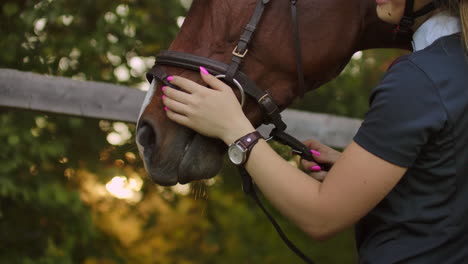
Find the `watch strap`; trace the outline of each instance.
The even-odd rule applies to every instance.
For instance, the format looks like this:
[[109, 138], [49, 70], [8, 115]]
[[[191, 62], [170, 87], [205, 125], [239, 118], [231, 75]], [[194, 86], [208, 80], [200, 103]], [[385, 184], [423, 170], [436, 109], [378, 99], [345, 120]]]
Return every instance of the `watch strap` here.
[[235, 144], [239, 144], [240, 146], [246, 150], [250, 150], [258, 141], [261, 138], [263, 138], [261, 134], [257, 131], [255, 131], [253, 132], [248, 134], [236, 140]]
[[263, 138], [261, 134], [257, 131], [248, 134], [238, 139], [235, 143], [236, 144], [241, 146], [245, 151], [245, 159], [241, 165], [240, 163], [241, 166], [245, 164], [248, 160], [250, 155], [251, 150], [255, 144], [259, 141], [259, 139]]

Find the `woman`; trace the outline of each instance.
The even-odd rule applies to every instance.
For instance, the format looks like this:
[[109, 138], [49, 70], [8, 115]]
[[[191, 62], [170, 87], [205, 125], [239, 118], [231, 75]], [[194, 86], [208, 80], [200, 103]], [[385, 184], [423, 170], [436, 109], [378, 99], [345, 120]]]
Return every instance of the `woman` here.
[[[415, 31], [413, 37], [414, 53], [396, 62], [372, 93], [370, 109], [354, 140], [341, 154], [313, 140], [306, 141], [318, 162], [334, 164], [327, 174], [317, 164], [303, 161], [302, 165], [309, 175], [291, 166], [273, 151], [264, 140], [251, 140], [249, 159], [239, 161], [248, 171], [265, 196], [285, 215], [315, 239], [324, 239], [356, 223], [356, 237], [361, 263], [461, 263], [468, 258], [468, 162], [468, 115], [463, 113], [468, 109], [468, 60], [465, 56], [468, 30], [468, 0], [445, 1], [435, 9], [428, 0], [381, 0], [377, 0], [377, 11], [379, 18], [389, 23], [399, 24], [397, 31], [402, 34]], [[242, 139], [247, 142], [246, 134], [252, 139], [254, 128], [245, 116], [234, 94], [230, 88], [201, 68], [201, 77], [214, 89], [208, 89], [182, 77], [169, 77], [172, 83], [184, 89], [187, 93], [164, 87], [163, 101], [169, 118], [204, 135], [219, 138], [229, 145]]]

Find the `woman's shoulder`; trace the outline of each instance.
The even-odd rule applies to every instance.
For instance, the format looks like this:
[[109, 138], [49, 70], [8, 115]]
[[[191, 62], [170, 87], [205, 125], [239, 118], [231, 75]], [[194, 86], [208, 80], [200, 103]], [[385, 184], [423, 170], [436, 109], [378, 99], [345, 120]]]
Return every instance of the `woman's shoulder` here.
[[433, 44], [424, 49], [399, 58], [389, 70], [380, 84], [374, 91], [372, 97], [384, 94], [390, 95], [412, 106], [417, 102], [423, 101], [426, 106], [427, 104], [426, 100], [438, 101], [442, 108], [446, 113], [454, 122], [464, 115], [463, 111], [468, 107], [468, 91], [467, 87], [468, 79], [468, 57], [465, 53], [463, 43], [459, 33], [437, 39]]
[[441, 78], [444, 79], [457, 77], [458, 78], [468, 78], [468, 57], [465, 53], [463, 42], [460, 33], [454, 34], [439, 38], [436, 41], [426, 48], [408, 55], [405, 59], [412, 63], [432, 79], [436, 81]]
[[423, 92], [423, 90], [432, 89], [433, 84], [431, 79], [423, 68], [412, 60], [413, 55], [409, 54], [400, 57], [395, 60], [389, 68], [378, 86], [373, 90], [373, 94], [384, 91], [395, 93], [413, 94], [414, 93]]
[[443, 37], [437, 40], [432, 44], [424, 49], [398, 58], [392, 65], [387, 72], [383, 80], [383, 83], [391, 79], [394, 84], [404, 85], [404, 83], [409, 83], [414, 86], [418, 84], [426, 84], [430, 82], [432, 87], [447, 89], [449, 87], [456, 90], [463, 89], [468, 81], [468, 57], [465, 53], [461, 37], [459, 33]]

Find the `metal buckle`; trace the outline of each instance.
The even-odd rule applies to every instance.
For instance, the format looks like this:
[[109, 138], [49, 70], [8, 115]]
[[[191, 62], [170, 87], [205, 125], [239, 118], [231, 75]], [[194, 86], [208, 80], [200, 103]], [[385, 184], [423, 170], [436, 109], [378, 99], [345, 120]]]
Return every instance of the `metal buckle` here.
[[248, 49], [245, 50], [243, 54], [242, 54], [238, 52], [237, 53], [238, 46], [236, 46], [233, 51], [232, 53], [233, 55], [238, 57], [240, 58], [244, 58], [248, 51]]
[[[241, 93], [241, 107], [243, 107], [245, 102], [245, 94], [244, 89], [240, 83], [235, 79], [233, 79], [233, 82], [240, 91]], [[215, 77], [219, 79], [225, 79], [226, 77], [226, 75], [216, 75]]]
[[257, 101], [259, 104], [263, 104], [263, 101], [270, 96], [268, 93], [264, 93], [266, 94], [264, 95]]

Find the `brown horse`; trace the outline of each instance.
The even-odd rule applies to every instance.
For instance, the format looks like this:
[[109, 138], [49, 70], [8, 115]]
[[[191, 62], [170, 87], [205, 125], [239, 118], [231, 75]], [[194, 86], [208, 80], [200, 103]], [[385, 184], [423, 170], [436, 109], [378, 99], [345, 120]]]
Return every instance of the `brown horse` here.
[[[342, 70], [356, 51], [373, 48], [408, 48], [410, 43], [393, 41], [392, 25], [386, 25], [376, 17], [375, 0], [310, 0], [297, 2], [305, 76], [307, 90], [314, 90], [337, 76]], [[153, 91], [149, 91], [141, 112], [137, 134], [137, 143], [144, 160], [147, 171], [154, 182], [166, 186], [213, 177], [220, 170], [226, 146], [220, 141], [202, 136], [167, 119], [161, 99], [162, 94], [159, 83]], [[264, 90], [268, 89], [277, 105], [282, 109], [290, 105], [297, 95], [297, 80], [289, 2], [285, 0], [274, 0], [269, 4], [256, 32], [242, 66], [242, 71], [255, 81], [258, 87]], [[255, 7], [257, 0], [194, 0], [180, 33], [171, 45], [170, 49], [209, 58], [229, 64], [234, 48]], [[243, 110], [254, 125], [260, 125], [262, 118], [262, 112], [255, 100], [247, 100]], [[165, 70], [172, 75], [180, 75], [201, 83], [198, 72], [169, 67]], [[143, 123], [146, 129], [141, 129]]]

